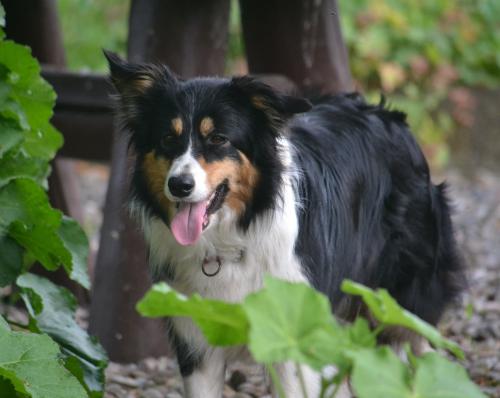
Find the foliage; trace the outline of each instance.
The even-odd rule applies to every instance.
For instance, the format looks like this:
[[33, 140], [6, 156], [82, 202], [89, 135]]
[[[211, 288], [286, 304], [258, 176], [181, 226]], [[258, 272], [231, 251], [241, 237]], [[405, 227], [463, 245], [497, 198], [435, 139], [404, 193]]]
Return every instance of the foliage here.
[[155, 285], [148, 293], [147, 298], [137, 306], [139, 310], [144, 316], [188, 316], [192, 317], [207, 337], [208, 341], [214, 344], [223, 345], [235, 345], [245, 343], [248, 326], [245, 315], [240, 307], [236, 304], [226, 303], [214, 300], [203, 299], [198, 295], [194, 295], [189, 298], [184, 297], [173, 290], [165, 283]]
[[14, 396], [10, 395], [4, 395], [7, 391], [11, 392], [16, 391], [17, 396], [39, 398], [68, 398], [66, 397], [82, 398], [86, 397], [85, 390], [71, 374], [65, 368], [59, 358], [59, 346], [46, 335], [42, 335], [11, 331], [4, 319], [0, 316], [0, 371], [0, 375], [4, 380], [8, 380], [10, 384], [4, 383], [2, 396]]
[[[72, 294], [63, 287], [58, 287], [48, 280], [39, 276], [27, 273], [22, 275], [18, 278], [17, 283], [21, 290], [21, 296], [28, 310], [31, 320], [29, 326], [30, 330], [36, 333], [46, 333], [56, 342], [60, 345], [64, 360], [69, 364], [71, 370], [79, 379], [88, 391], [90, 397], [97, 397], [102, 395], [103, 373], [106, 366], [106, 355], [101, 346], [84, 331], [74, 320], [74, 312], [76, 308], [76, 301]], [[80, 368], [83, 372], [80, 378]]]
[[[219, 346], [228, 346], [227, 335], [237, 329], [239, 338], [231, 345], [246, 343], [255, 360], [266, 365], [271, 372], [274, 364], [285, 361], [292, 361], [298, 364], [307, 365], [318, 371], [334, 364], [338, 370], [337, 376], [328, 379], [324, 378], [322, 395], [334, 396], [335, 387], [348, 377], [356, 395], [360, 398], [434, 398], [443, 397], [466, 398], [485, 397], [469, 379], [465, 371], [457, 364], [434, 352], [415, 358], [410, 349], [406, 348], [408, 361], [402, 361], [388, 346], [376, 346], [376, 336], [386, 328], [394, 325], [408, 327], [430, 341], [436, 348], [443, 347], [461, 358], [463, 354], [456, 344], [442, 337], [436, 329], [403, 309], [382, 289], [374, 291], [356, 283], [345, 281], [343, 285], [344, 291], [362, 296], [379, 326], [373, 331], [364, 318], [358, 318], [354, 324], [341, 324], [333, 318], [328, 298], [305, 284], [292, 283], [266, 277], [263, 289], [249, 296], [240, 304], [228, 304], [195, 296], [189, 299], [162, 283], [154, 286], [139, 303], [137, 307], [142, 314], [153, 317], [170, 315], [191, 317], [211, 344]], [[211, 322], [206, 322], [208, 310]]]
[[119, 53], [125, 53], [128, 27], [128, 13], [130, 5], [130, 0], [108, 0], [104, 1], [94, 0], [59, 0], [57, 3], [61, 19], [64, 43], [69, 69], [99, 71], [103, 72], [107, 71], [107, 64], [105, 59], [102, 55], [103, 48], [115, 51]]
[[352, 72], [360, 87], [372, 97], [378, 97], [381, 90], [388, 95], [391, 102], [408, 113], [411, 125], [434, 162], [442, 165], [447, 159], [447, 149], [443, 142], [458, 124], [468, 127], [471, 121], [463, 115], [467, 112], [453, 111], [453, 118], [441, 108], [443, 101], [454, 98], [464, 91], [457, 91], [456, 87], [485, 86], [494, 87], [500, 83], [500, 27], [497, 17], [500, 13], [500, 3], [496, 0], [459, 0], [386, 0], [382, 2], [375, 0], [340, 0], [339, 4], [343, 34], [348, 47]]
[[[9, 286], [19, 290], [29, 312], [30, 320], [28, 325], [15, 325], [24, 332], [12, 331], [3, 319], [0, 334], [0, 388], [15, 390], [18, 397], [59, 397], [102, 396], [102, 382], [106, 358], [100, 347], [74, 322], [75, 299], [70, 293], [45, 279], [27, 273], [36, 261], [49, 271], [63, 267], [74, 281], [87, 288], [90, 284], [87, 272], [87, 238], [78, 224], [50, 206], [46, 192], [51, 160], [62, 143], [62, 135], [50, 124], [55, 98], [54, 90], [40, 77], [40, 66], [30, 53], [29, 48], [4, 39], [4, 31], [0, 28], [0, 287]], [[1, 18], [3, 24], [3, 9], [0, 8]]]

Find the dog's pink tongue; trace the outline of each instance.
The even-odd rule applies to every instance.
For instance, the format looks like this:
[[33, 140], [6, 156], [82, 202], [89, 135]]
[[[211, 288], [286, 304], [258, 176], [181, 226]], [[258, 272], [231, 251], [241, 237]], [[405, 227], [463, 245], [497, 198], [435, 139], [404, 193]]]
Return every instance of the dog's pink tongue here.
[[171, 229], [174, 236], [178, 243], [182, 245], [192, 245], [198, 240], [201, 234], [204, 216], [206, 211], [207, 204], [206, 200], [194, 203], [181, 203], [178, 211], [171, 223]]

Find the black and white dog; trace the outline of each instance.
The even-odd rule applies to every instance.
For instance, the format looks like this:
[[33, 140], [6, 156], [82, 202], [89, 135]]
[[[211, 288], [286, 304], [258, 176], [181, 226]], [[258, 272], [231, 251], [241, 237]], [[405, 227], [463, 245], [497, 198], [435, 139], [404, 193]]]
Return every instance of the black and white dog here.
[[[406, 308], [432, 324], [437, 322], [447, 304], [457, 296], [463, 283], [462, 267], [458, 257], [443, 185], [431, 184], [427, 162], [406, 125], [404, 114], [386, 109], [383, 105], [370, 106], [357, 94], [324, 97], [312, 104], [307, 100], [279, 94], [266, 85], [249, 77], [179, 80], [165, 66], [127, 63], [111, 53], [106, 53], [113, 81], [119, 93], [119, 113], [128, 131], [136, 159], [131, 188], [131, 210], [140, 222], [149, 246], [151, 266], [155, 274], [183, 293], [236, 302], [260, 288], [266, 273], [291, 281], [305, 281], [329, 297], [337, 317], [351, 320], [363, 309], [359, 302], [343, 295], [338, 287], [346, 277], [372, 287], [384, 287]], [[223, 390], [225, 365], [235, 351], [209, 347], [197, 328], [187, 318], [172, 318], [170, 339], [175, 347], [187, 397], [220, 398]], [[298, 384], [290, 364], [283, 364], [278, 369], [288, 397], [299, 396]], [[313, 398], [318, 388], [317, 377], [310, 371], [306, 382]], [[403, 333], [391, 333], [386, 338], [398, 341]]]

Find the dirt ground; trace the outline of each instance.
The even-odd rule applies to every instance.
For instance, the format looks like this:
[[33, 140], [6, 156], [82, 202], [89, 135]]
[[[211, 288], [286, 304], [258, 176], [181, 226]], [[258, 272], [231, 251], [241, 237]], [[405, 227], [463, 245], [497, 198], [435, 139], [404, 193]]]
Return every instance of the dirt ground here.
[[[466, 354], [464, 365], [474, 380], [478, 383], [488, 396], [500, 398], [500, 200], [500, 177], [486, 170], [476, 171], [472, 177], [469, 171], [466, 178], [458, 170], [449, 170], [434, 181], [448, 180], [450, 186], [449, 195], [455, 211], [454, 216], [457, 238], [467, 265], [469, 280], [469, 286], [463, 297], [462, 304], [449, 309], [440, 326], [441, 331], [462, 346]], [[174, 359], [164, 357], [146, 359], [138, 363], [122, 365], [111, 363], [107, 371], [106, 397], [175, 398], [182, 397], [182, 385]], [[102, 203], [104, 195], [103, 184], [107, 176], [106, 169], [80, 165], [81, 185], [85, 200], [85, 225], [89, 231], [96, 232], [100, 222]], [[227, 379], [224, 397], [244, 398], [268, 396], [269, 392], [263, 373], [257, 368], [243, 365], [227, 371]], [[95, 248], [98, 240], [95, 234], [91, 244]]]

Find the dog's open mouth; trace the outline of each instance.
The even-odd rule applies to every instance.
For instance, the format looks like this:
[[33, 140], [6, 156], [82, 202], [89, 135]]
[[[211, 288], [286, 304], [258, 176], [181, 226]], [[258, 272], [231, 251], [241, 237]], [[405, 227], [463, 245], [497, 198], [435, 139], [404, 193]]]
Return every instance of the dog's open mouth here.
[[202, 226], [203, 230], [207, 228], [209, 224], [210, 220], [210, 215], [214, 213], [221, 208], [226, 196], [229, 191], [229, 185], [227, 179], [217, 186], [217, 187], [209, 198]]
[[216, 188], [211, 195], [207, 199], [197, 202], [179, 202], [178, 211], [171, 221], [170, 227], [173, 234], [178, 243], [182, 245], [191, 245], [197, 242], [202, 232], [207, 228], [210, 223], [210, 216], [220, 209], [229, 191], [229, 184], [227, 179], [220, 183]]

